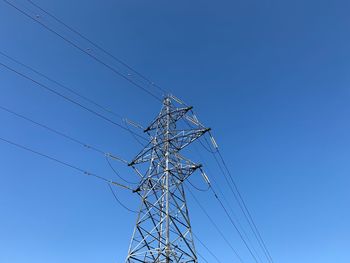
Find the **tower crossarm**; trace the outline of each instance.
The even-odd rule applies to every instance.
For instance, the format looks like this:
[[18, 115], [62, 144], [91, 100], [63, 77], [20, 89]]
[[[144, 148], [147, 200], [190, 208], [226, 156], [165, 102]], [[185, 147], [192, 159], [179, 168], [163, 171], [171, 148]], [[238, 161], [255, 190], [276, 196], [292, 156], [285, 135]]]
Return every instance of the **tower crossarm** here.
[[177, 151], [181, 150], [193, 142], [206, 133], [210, 131], [210, 128], [201, 128], [199, 129], [174, 131], [175, 135], [166, 140], [162, 140], [158, 142], [155, 138], [153, 143], [149, 143], [128, 165], [131, 166], [133, 165], [151, 161], [152, 157], [154, 159], [151, 153], [156, 149], [162, 149], [164, 144], [168, 143]]
[[194, 108], [191, 105], [190, 107], [178, 108], [175, 109], [170, 111], [169, 113], [165, 112], [161, 112], [157, 118], [143, 131], [145, 132], [149, 132], [158, 128], [158, 124], [159, 120], [165, 118], [168, 114], [172, 121], [176, 121], [175, 122], [180, 119], [189, 111]]
[[[167, 171], [172, 175], [174, 179], [174, 183], [180, 184], [186, 180], [198, 169], [202, 169], [202, 164], [196, 164], [182, 156], [178, 154], [177, 158], [171, 159], [169, 161], [171, 165]], [[132, 192], [137, 192], [151, 189], [150, 188], [149, 181], [154, 179], [161, 175], [167, 167], [164, 167], [162, 163], [159, 163], [160, 172], [156, 172], [153, 170], [148, 170], [144, 176], [143, 174], [143, 179], [136, 189]]]

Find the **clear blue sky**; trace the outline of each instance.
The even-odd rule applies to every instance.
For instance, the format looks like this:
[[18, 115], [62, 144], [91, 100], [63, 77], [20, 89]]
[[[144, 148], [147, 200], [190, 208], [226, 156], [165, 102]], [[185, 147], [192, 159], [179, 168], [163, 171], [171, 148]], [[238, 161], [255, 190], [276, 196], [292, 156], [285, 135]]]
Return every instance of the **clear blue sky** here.
[[[350, 184], [350, 121], [350, 30], [349, 1], [334, 0], [260, 1], [163, 1], [107, 0], [67, 1], [37, 0], [36, 2], [165, 88], [195, 107], [196, 113], [205, 124], [211, 127], [276, 263], [348, 263], [350, 238], [349, 188]], [[116, 202], [105, 184], [54, 163], [0, 142], [0, 210], [0, 263], [67, 263], [124, 262], [136, 215], [124, 211]], [[0, 50], [20, 60], [118, 112], [145, 125], [157, 114], [161, 104], [103, 67], [1, 1], [0, 6]], [[141, 149], [129, 134], [48, 93], [0, 67], [1, 91], [0, 104], [96, 146], [130, 159]], [[0, 111], [1, 125], [0, 136], [15, 141], [110, 178], [114, 176], [103, 157]], [[237, 262], [228, 248], [190, 197], [190, 210], [194, 231], [219, 257], [222, 262]], [[247, 263], [252, 262], [223, 213], [208, 193], [197, 193], [222, 229], [245, 258]], [[203, 152], [210, 178], [219, 183], [229, 196], [222, 177], [210, 156]], [[133, 208], [137, 208], [138, 200], [131, 194], [118, 190], [119, 197]], [[131, 171], [115, 164], [125, 177], [136, 179]], [[211, 262], [215, 262], [198, 243], [197, 248]], [[0, 55], [0, 62], [9, 63], [4, 57]], [[191, 158], [200, 161], [195, 153]]]

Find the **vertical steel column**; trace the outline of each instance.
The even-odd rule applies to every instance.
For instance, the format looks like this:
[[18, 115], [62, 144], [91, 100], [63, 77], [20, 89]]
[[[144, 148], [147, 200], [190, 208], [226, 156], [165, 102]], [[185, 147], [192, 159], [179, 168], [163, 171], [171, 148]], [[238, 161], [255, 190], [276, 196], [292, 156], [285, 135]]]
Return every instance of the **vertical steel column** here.
[[167, 114], [166, 121], [166, 128], [165, 141], [166, 139], [165, 146], [165, 166], [166, 186], [166, 263], [170, 263], [170, 219], [169, 210], [170, 212], [169, 203], [169, 175], [170, 177], [169, 168], [169, 150], [170, 120], [170, 102], [169, 98], [165, 98], [166, 114]]

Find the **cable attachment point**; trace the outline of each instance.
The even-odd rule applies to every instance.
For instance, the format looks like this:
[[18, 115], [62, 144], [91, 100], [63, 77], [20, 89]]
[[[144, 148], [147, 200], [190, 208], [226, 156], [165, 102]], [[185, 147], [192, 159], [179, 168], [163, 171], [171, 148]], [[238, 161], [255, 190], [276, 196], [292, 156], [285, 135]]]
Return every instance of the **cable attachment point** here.
[[124, 118], [123, 121], [128, 124], [135, 127], [136, 128], [143, 130], [144, 130], [144, 127], [141, 127], [143, 126], [139, 124], [134, 121], [131, 120], [127, 118]]
[[210, 181], [208, 177], [204, 171], [204, 170], [200, 168], [201, 174], [205, 182], [210, 186], [211, 185]]
[[217, 150], [218, 150], [218, 146], [213, 136], [210, 134], [210, 139], [214, 148]]
[[111, 154], [112, 153], [107, 153], [105, 154], [107, 158], [109, 158], [123, 162], [124, 164], [128, 164], [128, 161], [125, 160], [121, 158]]
[[134, 193], [136, 193], [140, 191], [141, 190], [140, 185], [139, 187], [131, 191]]
[[170, 93], [169, 97], [178, 103], [184, 105], [186, 105], [183, 101], [171, 94]]

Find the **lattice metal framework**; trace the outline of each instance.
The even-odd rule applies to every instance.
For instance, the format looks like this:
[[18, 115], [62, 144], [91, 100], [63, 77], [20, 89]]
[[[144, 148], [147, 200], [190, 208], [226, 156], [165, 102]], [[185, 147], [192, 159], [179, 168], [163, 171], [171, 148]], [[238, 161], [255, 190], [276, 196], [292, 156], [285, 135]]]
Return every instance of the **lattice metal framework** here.
[[176, 98], [170, 95], [164, 99], [162, 108], [158, 116], [144, 131], [150, 136], [150, 142], [129, 164], [137, 173], [140, 177], [140, 183], [135, 191], [141, 198], [141, 205], [130, 245], [126, 263], [142, 262], [147, 263], [165, 263], [176, 262], [181, 263], [198, 262], [191, 227], [184, 189], [183, 182], [201, 166], [184, 157], [180, 152], [186, 147], [210, 130], [202, 125], [193, 113], [192, 109]]

